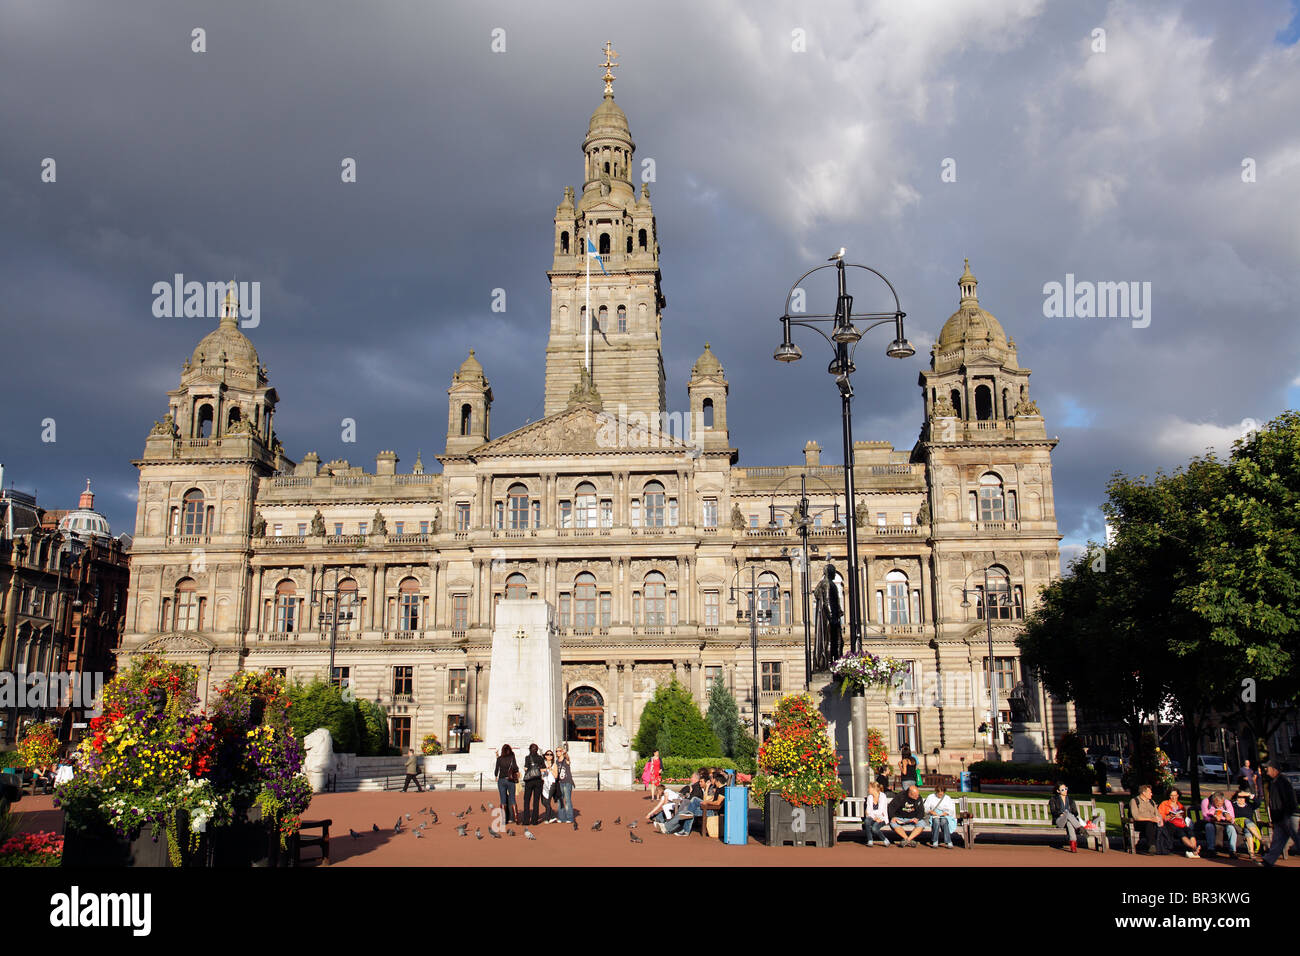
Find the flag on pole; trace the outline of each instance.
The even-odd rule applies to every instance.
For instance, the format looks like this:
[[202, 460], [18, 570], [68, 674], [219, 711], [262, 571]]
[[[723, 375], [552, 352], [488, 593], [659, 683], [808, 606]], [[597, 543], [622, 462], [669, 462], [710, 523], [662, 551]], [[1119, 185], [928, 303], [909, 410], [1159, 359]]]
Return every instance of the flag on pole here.
[[589, 236], [586, 238], [587, 252], [587, 256], [596, 260], [604, 274], [609, 275], [597, 251], [596, 247]]

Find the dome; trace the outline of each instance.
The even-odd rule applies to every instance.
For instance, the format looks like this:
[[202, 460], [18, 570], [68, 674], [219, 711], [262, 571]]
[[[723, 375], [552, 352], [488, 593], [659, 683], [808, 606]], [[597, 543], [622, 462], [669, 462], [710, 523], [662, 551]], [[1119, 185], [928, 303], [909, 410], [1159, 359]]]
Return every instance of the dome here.
[[480, 362], [476, 359], [474, 350], [470, 348], [468, 356], [454, 374], [454, 382], [468, 382], [482, 383], [485, 379], [484, 369]]
[[612, 133], [621, 134], [625, 137], [630, 136], [630, 129], [627, 118], [624, 112], [615, 102], [611, 93], [605, 97], [593, 113], [589, 124], [588, 135], [589, 139], [601, 134], [608, 134]]
[[723, 375], [723, 368], [711, 349], [710, 344], [706, 343], [704, 351], [697, 360], [692, 369], [692, 377], [719, 375]]
[[86, 488], [80, 497], [78, 509], [70, 512], [61, 519], [58, 526], [60, 531], [78, 537], [97, 536], [107, 538], [112, 537], [109, 523], [105, 517], [93, 509], [94, 495], [91, 491], [89, 478], [87, 479]]
[[222, 315], [218, 327], [200, 340], [193, 353], [191, 365], [220, 364], [222, 352], [225, 354], [227, 364], [247, 369], [256, 373], [260, 366], [257, 352], [251, 342], [237, 327], [238, 302], [232, 290], [226, 294], [223, 304]]
[[961, 292], [959, 307], [943, 325], [936, 347], [939, 352], [962, 347], [967, 344], [974, 345], [990, 344], [1004, 350], [1008, 348], [1007, 336], [999, 321], [990, 313], [980, 307], [976, 293], [978, 281], [969, 269], [969, 260], [965, 260], [964, 272], [958, 281]]

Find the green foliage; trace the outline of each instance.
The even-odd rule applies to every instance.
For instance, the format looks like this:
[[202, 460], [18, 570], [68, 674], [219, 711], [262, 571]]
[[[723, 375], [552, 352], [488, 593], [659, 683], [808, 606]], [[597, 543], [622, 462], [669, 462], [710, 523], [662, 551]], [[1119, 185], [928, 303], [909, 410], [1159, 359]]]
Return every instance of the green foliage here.
[[757, 756], [759, 745], [751, 733], [742, 731], [737, 739], [736, 747], [732, 756], [736, 763], [737, 768], [742, 772], [753, 775], [757, 770]]
[[[662, 781], [687, 780], [693, 772], [706, 767], [723, 770], [743, 770], [731, 759], [721, 756], [710, 757], [671, 757], [663, 758]], [[645, 765], [649, 758], [639, 758], [635, 766], [635, 779], [639, 781]]]
[[1046, 762], [1034, 763], [1022, 763], [984, 760], [975, 762], [969, 765], [968, 770], [979, 778], [980, 782], [1004, 781], [1009, 783], [1040, 784], [1048, 786], [1056, 779], [1058, 771], [1055, 764]]
[[669, 684], [658, 686], [652, 699], [644, 706], [637, 734], [632, 743], [632, 749], [649, 758], [658, 749], [662, 756], [699, 757], [722, 753], [722, 745], [700, 712], [688, 690], [674, 677]]
[[1081, 798], [1091, 795], [1094, 772], [1088, 761], [1084, 748], [1077, 734], [1073, 732], [1068, 732], [1061, 737], [1056, 754], [1056, 779], [1066, 784], [1072, 794]]
[[1157, 746], [1154, 732], [1147, 730], [1140, 734], [1138, 744], [1121, 777], [1121, 786], [1132, 795], [1136, 795], [1137, 789], [1143, 784], [1152, 785], [1154, 798], [1158, 801], [1164, 799], [1175, 782], [1167, 756]]
[[297, 683], [289, 688], [291, 725], [295, 736], [302, 739], [320, 726], [330, 730], [335, 751], [343, 753], [357, 753], [360, 740], [360, 732], [357, 708], [353, 702], [345, 701], [341, 689], [318, 679], [307, 684]]
[[386, 709], [370, 700], [359, 699], [354, 702], [357, 712], [357, 724], [359, 733], [358, 754], [364, 756], [383, 756], [389, 751], [388, 720]]
[[739, 709], [733, 696], [720, 680], [715, 680], [710, 690], [707, 718], [710, 727], [722, 745], [721, 752], [734, 757], [738, 739], [745, 734], [740, 724]]

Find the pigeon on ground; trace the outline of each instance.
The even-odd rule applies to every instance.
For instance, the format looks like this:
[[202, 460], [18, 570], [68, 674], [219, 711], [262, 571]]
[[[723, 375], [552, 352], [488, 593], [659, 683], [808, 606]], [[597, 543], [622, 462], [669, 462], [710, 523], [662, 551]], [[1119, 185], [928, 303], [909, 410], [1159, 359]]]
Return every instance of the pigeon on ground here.
[[402, 821], [400, 817], [399, 817], [395, 824], [394, 828], [394, 832], [400, 832], [402, 827]]
[[465, 815], [464, 811], [460, 812], [455, 814], [455, 815], [457, 819], [463, 819]]
[[524, 835], [527, 840], [535, 840], [536, 838], [534, 834], [528, 829], [524, 829]]
[[507, 828], [507, 836], [512, 837], [516, 836], [516, 832], [513, 829]]
[[591, 827], [591, 831], [600, 831], [602, 826], [602, 821], [597, 819]]
[[485, 805], [481, 803], [480, 806], [480, 811], [486, 813], [488, 809]]
[[372, 832], [376, 833], [380, 832], [380, 828], [375, 824], [372, 823]]
[[466, 810], [465, 813], [468, 814], [472, 814], [472, 805], [468, 805]]
[[405, 814], [405, 819], [408, 821], [412, 820], [412, 816], [409, 812]]
[[467, 824], [461, 824], [455, 827], [459, 837], [467, 837]]
[[418, 829], [414, 831], [415, 833], [416, 838], [422, 838], [423, 835], [422, 832]]
[[493, 829], [489, 829], [489, 836], [495, 839], [501, 839], [500, 834]]
[[360, 839], [360, 834], [350, 828], [349, 829], [349, 833], [352, 839]]
[[436, 825], [439, 823], [438, 815], [430, 809], [431, 817], [431, 822]]
[[617, 816], [614, 821], [614, 825], [621, 825], [621, 816]]
[[642, 843], [644, 841], [634, 833], [629, 833], [631, 843], [638, 844]]
[[428, 809], [426, 808], [420, 808], [417, 812], [420, 814], [426, 814], [428, 813]]
[[636, 829], [637, 827], [637, 823], [636, 821], [632, 821], [632, 822], [628, 824], [628, 828], [631, 829]]
[[483, 836], [480, 828], [476, 827], [475, 835], [477, 840], [482, 840]]

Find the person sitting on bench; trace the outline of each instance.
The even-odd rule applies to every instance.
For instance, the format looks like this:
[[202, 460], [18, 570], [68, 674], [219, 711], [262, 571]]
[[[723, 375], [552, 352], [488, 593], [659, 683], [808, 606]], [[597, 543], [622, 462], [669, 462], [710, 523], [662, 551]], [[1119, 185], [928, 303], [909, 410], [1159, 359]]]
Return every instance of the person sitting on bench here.
[[883, 791], [881, 784], [874, 780], [868, 783], [868, 793], [865, 799], [862, 825], [866, 846], [872, 846], [877, 840], [887, 847], [890, 843], [885, 832], [889, 825], [888, 808], [891, 800]]
[[1094, 829], [1092, 821], [1086, 822], [1080, 819], [1075, 801], [1070, 798], [1067, 785], [1061, 782], [1049, 802], [1049, 812], [1056, 826], [1066, 828], [1069, 841], [1069, 852], [1077, 852], [1077, 837], [1079, 832]]
[[1216, 853], [1216, 846], [1221, 848], [1226, 841], [1229, 856], [1235, 856], [1237, 851], [1237, 833], [1233, 821], [1235, 817], [1234, 808], [1227, 802], [1223, 791], [1216, 791], [1201, 802], [1201, 813], [1205, 831], [1205, 845], [1207, 854], [1212, 855]]
[[1132, 823], [1139, 836], [1135, 849], [1137, 853], [1154, 854], [1157, 848], [1157, 831], [1163, 824], [1157, 807], [1152, 796], [1152, 787], [1148, 784], [1143, 784], [1138, 789], [1138, 794], [1130, 800], [1129, 810]]
[[[952, 799], [947, 793], [942, 781], [936, 785], [934, 792], [925, 800], [924, 809], [931, 826], [931, 848], [942, 845], [946, 848], [953, 848], [952, 837], [956, 819], [956, 808]], [[939, 844], [942, 836], [943, 843]]]
[[898, 795], [891, 802], [888, 810], [891, 827], [898, 836], [900, 846], [918, 846], [917, 837], [923, 832], [926, 815], [923, 803], [921, 799], [918, 786], [913, 782], [907, 786], [906, 790]]

